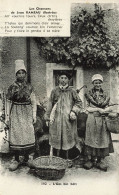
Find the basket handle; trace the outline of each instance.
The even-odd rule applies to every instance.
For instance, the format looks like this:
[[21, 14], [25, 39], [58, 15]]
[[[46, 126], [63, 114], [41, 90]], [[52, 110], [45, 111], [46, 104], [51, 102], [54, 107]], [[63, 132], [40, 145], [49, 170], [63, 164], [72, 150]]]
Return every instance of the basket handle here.
[[50, 150], [50, 157], [54, 156], [53, 155], [53, 147], [51, 145]]
[[50, 146], [50, 155], [49, 160], [50, 158], [50, 164], [52, 164], [53, 151], [53, 148], [54, 147]]

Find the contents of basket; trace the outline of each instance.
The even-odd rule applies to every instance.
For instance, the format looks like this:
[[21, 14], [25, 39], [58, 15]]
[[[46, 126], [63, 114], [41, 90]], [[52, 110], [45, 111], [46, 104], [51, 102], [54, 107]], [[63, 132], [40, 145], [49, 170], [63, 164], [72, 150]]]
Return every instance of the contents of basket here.
[[112, 133], [118, 134], [119, 132], [119, 114], [117, 113], [112, 113], [108, 114], [108, 118], [107, 116], [106, 119], [107, 129]]
[[61, 158], [53, 156], [52, 157], [50, 156], [43, 156], [39, 157], [33, 160], [32, 164], [36, 171], [35, 171], [37, 175], [38, 176], [42, 179], [47, 180], [56, 180], [60, 179], [64, 176], [66, 167], [67, 165], [65, 160]]

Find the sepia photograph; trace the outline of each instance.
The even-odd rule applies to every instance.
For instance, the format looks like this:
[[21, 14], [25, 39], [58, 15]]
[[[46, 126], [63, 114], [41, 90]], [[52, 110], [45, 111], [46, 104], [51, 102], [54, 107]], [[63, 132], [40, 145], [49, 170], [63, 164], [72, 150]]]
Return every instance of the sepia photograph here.
[[45, 5], [35, 0], [30, 5], [25, 4], [24, 9], [15, 7], [10, 6], [0, 9], [0, 27], [1, 31], [0, 36], [0, 195], [29, 195], [42, 193], [44, 195], [54, 194], [55, 192], [59, 195], [61, 194], [100, 195], [119, 195], [119, 189], [118, 185], [119, 179], [119, 2], [78, 2], [71, 1], [63, 3], [62, 1], [50, 7], [50, 2], [45, 1]]

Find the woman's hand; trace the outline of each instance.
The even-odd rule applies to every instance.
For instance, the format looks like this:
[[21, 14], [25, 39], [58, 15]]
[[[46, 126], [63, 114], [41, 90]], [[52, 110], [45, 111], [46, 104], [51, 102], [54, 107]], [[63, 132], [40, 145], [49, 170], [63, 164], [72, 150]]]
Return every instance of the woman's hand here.
[[75, 113], [71, 111], [70, 114], [70, 119], [72, 120], [76, 120], [76, 118], [77, 118]]

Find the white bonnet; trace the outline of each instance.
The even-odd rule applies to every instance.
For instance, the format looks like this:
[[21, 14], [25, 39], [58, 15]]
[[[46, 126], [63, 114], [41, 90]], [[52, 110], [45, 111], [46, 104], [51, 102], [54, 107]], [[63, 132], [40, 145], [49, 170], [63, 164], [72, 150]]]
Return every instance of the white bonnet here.
[[94, 74], [96, 75], [93, 75], [92, 79], [92, 83], [96, 80], [101, 80], [103, 83], [103, 79], [102, 75], [98, 74]]
[[23, 71], [27, 72], [26, 69], [25, 64], [24, 66], [24, 61], [19, 59], [15, 61], [15, 74], [20, 70], [25, 70]]

